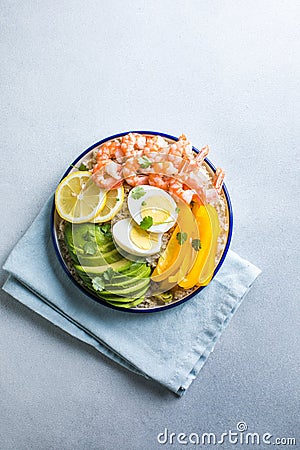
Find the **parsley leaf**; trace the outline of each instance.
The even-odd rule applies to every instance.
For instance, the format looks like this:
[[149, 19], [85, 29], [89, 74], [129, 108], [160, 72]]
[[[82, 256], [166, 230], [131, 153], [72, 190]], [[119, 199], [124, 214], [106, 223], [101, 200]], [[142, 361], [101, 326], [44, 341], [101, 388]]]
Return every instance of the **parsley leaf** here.
[[187, 239], [187, 233], [185, 232], [178, 232], [176, 236], [177, 242], [178, 240], [179, 245], [182, 245]]
[[148, 216], [144, 217], [139, 226], [140, 226], [141, 229], [146, 230], [150, 228], [153, 224], [153, 218], [151, 216]]
[[105, 223], [100, 226], [101, 233], [102, 232], [104, 235], [106, 240], [106, 238], [111, 238], [112, 236], [111, 227], [110, 223]]
[[138, 158], [138, 161], [141, 168], [145, 169], [151, 166], [152, 163], [150, 159], [145, 156], [142, 156]]
[[92, 285], [95, 291], [102, 291], [104, 288], [104, 283], [101, 277], [94, 277], [92, 281]]
[[145, 195], [146, 193], [146, 191], [140, 186], [135, 187], [131, 192], [132, 192], [132, 198], [137, 200], [138, 199]]
[[146, 206], [147, 202], [145, 201], [144, 200], [141, 204], [142, 206]]
[[176, 207], [175, 212], [178, 214], [180, 212], [180, 208], [178, 207]]
[[100, 226], [100, 230], [105, 234], [107, 234], [111, 232], [111, 227], [110, 223], [105, 223]]
[[199, 251], [200, 248], [201, 250], [201, 243], [200, 239], [193, 239], [192, 242], [192, 246], [195, 251]]
[[103, 279], [107, 281], [111, 281], [114, 275], [114, 272], [112, 268], [110, 266], [103, 274]]
[[97, 252], [97, 247], [96, 243], [92, 241], [89, 241], [85, 243], [83, 247], [84, 253], [90, 255], [95, 255]]
[[87, 241], [91, 241], [93, 237], [94, 240], [95, 236], [94, 234], [91, 230], [87, 230], [86, 233], [83, 234], [83, 239]]
[[79, 171], [87, 171], [88, 170], [85, 164], [81, 163], [79, 167], [78, 168]]

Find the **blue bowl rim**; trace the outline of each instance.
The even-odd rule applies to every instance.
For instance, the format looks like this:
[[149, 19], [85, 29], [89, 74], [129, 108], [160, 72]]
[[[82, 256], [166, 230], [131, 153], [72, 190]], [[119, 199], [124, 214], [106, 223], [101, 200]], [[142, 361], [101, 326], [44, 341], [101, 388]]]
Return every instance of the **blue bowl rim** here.
[[[86, 295], [95, 301], [107, 307], [126, 313], [151, 313], [158, 312], [172, 308], [184, 303], [192, 298], [204, 289], [206, 286], [200, 287], [193, 292], [182, 299], [172, 303], [148, 309], [128, 308], [117, 307], [106, 302], [95, 296], [76, 281], [70, 272], [61, 255], [57, 244], [55, 232], [55, 224], [54, 220], [55, 214], [55, 197], [53, 199], [50, 224], [52, 240], [57, 257], [64, 271], [74, 284], [78, 288]], [[85, 150], [73, 161], [63, 175], [60, 181], [66, 177], [77, 163], [79, 161], [88, 153], [96, 147], [103, 144], [107, 141], [121, 137], [129, 133], [135, 133], [153, 135], [159, 135], [171, 140], [178, 141], [179, 138], [165, 133], [154, 131], [148, 131], [135, 130], [118, 133], [102, 139]], [[214, 272], [212, 279], [214, 278], [220, 269], [225, 259], [229, 249], [232, 237], [233, 223], [233, 214], [231, 200], [225, 183], [224, 182], [222, 188], [226, 199], [229, 216], [229, 227], [226, 245], [221, 258]], [[205, 158], [205, 161], [215, 173], [216, 168], [208, 158]], [[198, 154], [199, 150], [193, 146], [193, 150]]]

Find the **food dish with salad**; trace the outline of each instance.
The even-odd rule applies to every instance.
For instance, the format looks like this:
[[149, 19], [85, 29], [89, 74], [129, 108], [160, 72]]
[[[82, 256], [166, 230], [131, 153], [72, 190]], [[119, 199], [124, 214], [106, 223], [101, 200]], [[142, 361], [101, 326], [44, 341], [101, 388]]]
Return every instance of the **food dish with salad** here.
[[175, 306], [187, 300], [209, 284], [223, 262], [230, 244], [232, 228], [232, 211], [228, 193], [223, 183], [224, 171], [213, 166], [207, 159], [209, 149], [207, 145], [198, 152], [184, 134], [177, 138], [162, 133], [148, 132], [132, 132], [116, 135], [99, 142], [84, 152], [69, 168], [56, 189], [52, 217], [52, 233], [56, 251], [65, 271], [80, 288], [95, 300], [113, 308], [136, 312], [151, 312]]

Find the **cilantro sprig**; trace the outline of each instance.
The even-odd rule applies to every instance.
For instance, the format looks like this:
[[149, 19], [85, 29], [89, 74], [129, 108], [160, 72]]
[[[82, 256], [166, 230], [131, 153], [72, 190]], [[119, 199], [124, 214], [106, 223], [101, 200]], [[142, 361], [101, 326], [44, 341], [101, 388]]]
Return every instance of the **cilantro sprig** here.
[[153, 224], [153, 218], [150, 216], [145, 216], [140, 223], [140, 225], [139, 225], [142, 230], [148, 230]]
[[184, 244], [184, 243], [187, 239], [187, 233], [185, 232], [178, 232], [176, 236], [176, 238], [179, 244], [180, 245]]
[[143, 187], [139, 186], [135, 187], [131, 192], [132, 198], [136, 200], [142, 197], [146, 194], [146, 192]]
[[150, 167], [152, 163], [150, 159], [146, 156], [142, 156], [138, 158], [138, 162], [141, 168], [146, 169]]
[[103, 279], [100, 277], [96, 277], [92, 279], [92, 285], [95, 291], [100, 291], [104, 290], [104, 286], [105, 287]]
[[112, 236], [111, 227], [110, 223], [105, 223], [101, 225], [100, 224], [100, 229], [102, 232], [106, 237], [110, 237]]
[[105, 281], [109, 281], [109, 283], [112, 279], [114, 275], [114, 271], [110, 266], [103, 274], [102, 276]]
[[72, 164], [70, 166], [80, 171], [88, 171], [88, 169], [86, 165], [82, 163], [81, 163], [79, 167]]
[[201, 243], [200, 239], [193, 239], [191, 243], [192, 246], [195, 251], [199, 251], [201, 248]]
[[97, 252], [97, 244], [95, 242], [91, 241], [88, 241], [84, 244], [83, 249], [85, 254], [90, 255], [95, 255]]

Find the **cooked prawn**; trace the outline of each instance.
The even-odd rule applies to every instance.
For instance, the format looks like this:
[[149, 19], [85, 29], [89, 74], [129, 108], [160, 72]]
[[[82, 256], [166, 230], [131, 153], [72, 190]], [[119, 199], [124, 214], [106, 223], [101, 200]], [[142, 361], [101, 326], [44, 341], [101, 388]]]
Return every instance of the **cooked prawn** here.
[[143, 184], [148, 184], [148, 176], [144, 174], [140, 173], [140, 166], [139, 162], [138, 157], [132, 157], [127, 159], [124, 163], [122, 173], [123, 177], [129, 185], [134, 186], [140, 185]]
[[106, 159], [96, 164], [94, 168], [92, 177], [95, 183], [102, 188], [106, 189], [110, 189], [115, 188], [122, 184], [123, 180], [121, 174], [122, 166], [114, 161], [110, 159]]
[[148, 184], [149, 178], [147, 175], [133, 175], [135, 176], [128, 177], [127, 176], [126, 181], [129, 185], [134, 187], [135, 186]]
[[164, 190], [168, 190], [169, 188], [169, 177], [166, 177], [162, 175], [155, 173], [150, 173], [148, 179], [150, 185], [157, 187]]
[[192, 145], [185, 135], [183, 133], [179, 138], [177, 142], [174, 143], [170, 146], [169, 153], [171, 155], [179, 157], [187, 158], [189, 159], [193, 157], [193, 154]]
[[200, 150], [197, 155], [195, 159], [195, 160], [199, 167], [200, 166], [201, 166], [209, 152], [209, 149], [210, 151], [208, 144], [201, 149]]
[[161, 136], [156, 135], [158, 136], [147, 136], [146, 140], [146, 144], [144, 148], [143, 149], [143, 154], [146, 156], [150, 156], [151, 153], [158, 153], [166, 155], [169, 151], [169, 145], [167, 141]]
[[121, 144], [121, 148], [123, 156], [128, 157], [141, 155], [144, 148], [146, 144], [146, 137], [141, 135], [137, 133], [130, 133], [122, 137]]
[[179, 181], [175, 179], [171, 179], [169, 183], [169, 192], [178, 197], [184, 202], [187, 204], [190, 204], [195, 194], [195, 191], [190, 189], [184, 189], [183, 185], [184, 184]]
[[121, 145], [119, 141], [118, 140], [114, 140], [114, 141], [107, 142], [102, 145], [98, 150], [98, 152], [96, 156], [96, 159], [97, 163], [101, 163], [101, 161], [110, 159], [115, 158], [118, 160], [122, 155], [121, 154]]
[[224, 179], [225, 175], [225, 173], [222, 168], [217, 168], [213, 179], [213, 185], [216, 190], [218, 193], [219, 194], [221, 193]]
[[168, 161], [164, 158], [161, 159], [163, 160], [155, 162], [152, 163], [152, 168], [154, 173], [160, 174], [168, 176], [176, 175], [178, 172], [178, 170], [173, 163], [174, 162]]

